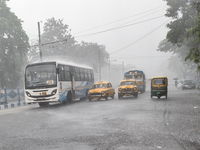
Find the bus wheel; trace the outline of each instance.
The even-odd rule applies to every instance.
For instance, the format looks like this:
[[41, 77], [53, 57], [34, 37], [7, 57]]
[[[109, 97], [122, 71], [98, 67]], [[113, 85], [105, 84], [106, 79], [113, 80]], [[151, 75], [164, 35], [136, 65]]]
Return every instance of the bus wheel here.
[[106, 94], [105, 99], [106, 100], [108, 100], [108, 94]]
[[71, 103], [72, 99], [72, 95], [70, 91], [67, 95], [67, 102], [70, 103]]
[[88, 91], [90, 90], [86, 90], [86, 94], [85, 98], [87, 101], [88, 97]]
[[38, 103], [40, 107], [45, 107], [49, 105], [49, 103], [47, 102], [40, 102]]

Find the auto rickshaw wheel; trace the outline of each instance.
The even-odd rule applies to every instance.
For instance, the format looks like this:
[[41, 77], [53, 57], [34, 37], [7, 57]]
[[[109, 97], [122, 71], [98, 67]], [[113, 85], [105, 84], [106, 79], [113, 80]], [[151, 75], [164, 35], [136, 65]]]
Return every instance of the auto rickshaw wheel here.
[[167, 100], [167, 96], [166, 94], [166, 98]]
[[153, 98], [153, 96], [151, 94], [151, 98]]
[[160, 96], [158, 96], [158, 99], [160, 99]]

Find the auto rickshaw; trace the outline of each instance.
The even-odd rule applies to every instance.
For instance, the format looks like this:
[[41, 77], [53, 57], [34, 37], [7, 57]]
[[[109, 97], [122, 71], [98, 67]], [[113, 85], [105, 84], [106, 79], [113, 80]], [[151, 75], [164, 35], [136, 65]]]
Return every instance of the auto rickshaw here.
[[158, 98], [159, 100], [161, 96], [165, 96], [167, 99], [168, 90], [168, 86], [167, 88], [168, 84], [168, 78], [164, 76], [155, 76], [157, 77], [153, 77], [151, 80], [151, 98], [153, 98], [153, 96], [157, 96]]

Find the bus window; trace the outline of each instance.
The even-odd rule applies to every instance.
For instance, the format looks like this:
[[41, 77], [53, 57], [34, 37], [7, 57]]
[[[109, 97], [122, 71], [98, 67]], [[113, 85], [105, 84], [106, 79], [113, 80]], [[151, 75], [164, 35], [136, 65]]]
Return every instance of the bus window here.
[[66, 66], [64, 67], [65, 71], [65, 81], [71, 81], [70, 74], [70, 70], [69, 66]]
[[75, 80], [77, 81], [81, 81], [80, 75], [80, 71], [79, 68], [76, 67], [75, 70]]
[[86, 73], [84, 73], [85, 79], [85, 81], [88, 81], [88, 74]]
[[80, 73], [81, 81], [85, 81], [85, 77], [83, 72]]
[[64, 81], [65, 79], [64, 71], [64, 67], [61, 65], [59, 65], [59, 81]]

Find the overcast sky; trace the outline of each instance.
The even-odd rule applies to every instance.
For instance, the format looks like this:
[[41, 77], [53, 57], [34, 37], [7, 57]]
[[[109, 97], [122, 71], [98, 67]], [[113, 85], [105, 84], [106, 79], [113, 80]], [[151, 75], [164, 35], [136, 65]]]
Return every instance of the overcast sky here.
[[[117, 63], [121, 63], [123, 60], [125, 64], [131, 63], [136, 65], [135, 66], [141, 69], [148, 69], [152, 66], [157, 67], [169, 58], [171, 54], [169, 53], [165, 53], [157, 52], [158, 45], [161, 40], [165, 39], [167, 31], [166, 24], [168, 20], [169, 23], [169, 18], [164, 17], [167, 6], [165, 1], [161, 0], [88, 0], [12, 0], [7, 3], [13, 13], [14, 12], [23, 22], [23, 28], [28, 35], [30, 40], [37, 39], [38, 37], [38, 29], [37, 22], [41, 21], [41, 33], [45, 21], [53, 17], [56, 19], [62, 19], [65, 24], [69, 25], [72, 34], [78, 42], [82, 41], [95, 43], [106, 46], [106, 51], [110, 54], [111, 60], [117, 60]], [[96, 33], [94, 35], [86, 36], [85, 35]]]

